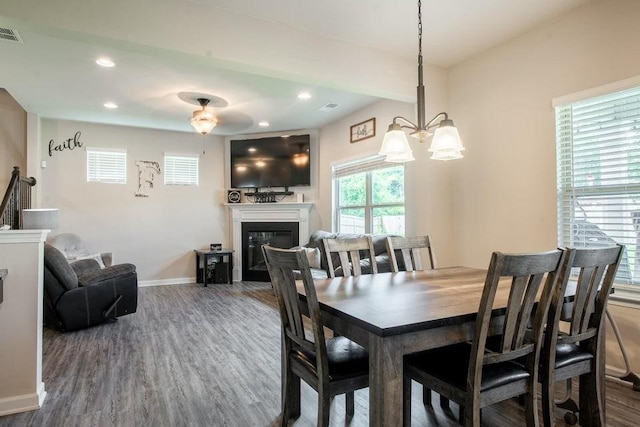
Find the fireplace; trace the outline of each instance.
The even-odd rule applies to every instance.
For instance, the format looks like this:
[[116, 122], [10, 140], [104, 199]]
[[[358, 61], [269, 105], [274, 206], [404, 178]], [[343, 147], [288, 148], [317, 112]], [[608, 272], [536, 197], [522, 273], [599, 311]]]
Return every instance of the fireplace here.
[[[287, 224], [287, 228], [292, 228], [297, 234], [291, 239], [292, 243], [281, 241], [281, 237], [276, 239], [277, 243], [269, 242], [275, 246], [293, 247], [300, 244], [300, 238], [304, 241], [309, 238], [309, 213], [314, 204], [307, 202], [280, 202], [276, 203], [233, 203], [225, 204], [231, 213], [231, 228], [230, 232], [232, 249], [234, 250], [233, 261], [233, 275], [234, 281], [249, 280], [256, 280], [244, 277], [244, 260], [245, 256], [243, 232], [243, 228], [252, 224], [265, 224], [278, 227], [282, 224]], [[262, 252], [258, 251], [257, 257], [262, 257]], [[253, 241], [253, 245], [259, 248], [259, 244]], [[263, 227], [262, 231], [269, 232], [274, 230], [266, 230]], [[282, 229], [277, 227], [276, 231]], [[267, 278], [261, 280], [269, 280], [267, 275]], [[258, 238], [263, 239], [259, 234]], [[253, 258], [256, 260], [261, 258]]]
[[270, 279], [262, 252], [262, 246], [266, 244], [279, 248], [290, 248], [299, 244], [299, 226], [298, 222], [243, 222], [242, 227], [242, 274], [243, 280], [260, 281], [270, 281]]

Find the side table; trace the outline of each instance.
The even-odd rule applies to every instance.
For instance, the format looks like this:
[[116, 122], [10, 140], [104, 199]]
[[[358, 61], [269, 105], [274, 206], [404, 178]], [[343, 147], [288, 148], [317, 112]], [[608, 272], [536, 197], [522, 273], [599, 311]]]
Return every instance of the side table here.
[[209, 283], [232, 283], [233, 259], [233, 250], [229, 249], [221, 249], [219, 250], [193, 250], [196, 254], [196, 283], [203, 283], [206, 288]]

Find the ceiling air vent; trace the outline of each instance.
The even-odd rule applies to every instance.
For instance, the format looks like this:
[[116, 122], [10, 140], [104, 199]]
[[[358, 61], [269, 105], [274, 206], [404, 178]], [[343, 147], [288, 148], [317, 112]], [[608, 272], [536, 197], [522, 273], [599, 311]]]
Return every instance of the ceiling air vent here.
[[14, 42], [23, 43], [20, 37], [16, 31], [6, 28], [0, 28], [0, 40], [12, 41]]
[[329, 103], [319, 108], [319, 111], [328, 112], [329, 112], [339, 107], [339, 105], [334, 103]]

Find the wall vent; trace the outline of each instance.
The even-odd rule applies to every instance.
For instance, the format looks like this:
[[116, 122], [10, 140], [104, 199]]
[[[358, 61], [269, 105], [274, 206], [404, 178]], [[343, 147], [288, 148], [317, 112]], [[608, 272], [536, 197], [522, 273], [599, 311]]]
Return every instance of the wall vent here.
[[329, 103], [319, 108], [319, 111], [328, 112], [329, 112], [339, 107], [339, 105], [334, 103]]
[[17, 31], [11, 29], [5, 28], [0, 28], [0, 40], [12, 41], [14, 42], [23, 43], [20, 37], [17, 32]]

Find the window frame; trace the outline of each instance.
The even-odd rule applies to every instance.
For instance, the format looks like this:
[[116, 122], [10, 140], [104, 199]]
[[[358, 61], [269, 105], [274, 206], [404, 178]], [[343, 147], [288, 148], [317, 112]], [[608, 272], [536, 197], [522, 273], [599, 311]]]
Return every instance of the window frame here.
[[[86, 147], [86, 183], [93, 183], [118, 184], [127, 184], [127, 150], [119, 148], [93, 147]], [[104, 172], [113, 169], [112, 174], [117, 174], [116, 178], [108, 178], [109, 174]], [[115, 167], [109, 164], [109, 156], [114, 163], [118, 162]], [[103, 172], [97, 169], [102, 165]]]
[[[198, 153], [185, 153], [165, 152], [163, 158], [163, 165], [164, 169], [163, 180], [164, 185], [171, 186], [192, 186], [196, 187], [199, 186], [200, 156]], [[175, 170], [175, 167], [169, 167], [167, 163], [168, 158], [172, 161], [179, 159], [195, 159], [195, 180], [185, 180], [181, 183], [179, 178], [183, 175], [178, 176], [174, 174]], [[193, 171], [189, 172], [193, 174]]]
[[[406, 169], [404, 163], [390, 163], [384, 161], [385, 156], [375, 155], [335, 164], [332, 166], [333, 222], [333, 230], [340, 232], [340, 212], [347, 209], [363, 209], [365, 222], [364, 227], [364, 233], [373, 233], [374, 221], [374, 217], [373, 213], [376, 208], [394, 207], [402, 207], [404, 211], [404, 230], [406, 230], [406, 200], [405, 189]], [[401, 166], [403, 173], [403, 197], [401, 202], [373, 203], [373, 173], [381, 170], [388, 169]], [[340, 200], [340, 187], [339, 182], [341, 178], [355, 175], [361, 173], [365, 173], [365, 203], [356, 205], [341, 205]]]
[[[618, 198], [615, 210], [606, 212], [619, 212], [618, 218], [624, 217], [626, 204], [625, 199], [633, 201], [635, 195], [640, 194], [640, 182], [605, 182], [616, 180], [608, 175], [606, 180], [596, 174], [595, 185], [585, 185], [578, 180], [585, 178], [574, 168], [575, 157], [581, 160], [585, 158], [584, 151], [574, 156], [574, 135], [577, 128], [573, 121], [573, 108], [580, 108], [576, 104], [590, 101], [604, 103], [597, 99], [605, 96], [614, 98], [621, 91], [620, 97], [629, 96], [628, 92], [640, 90], [640, 76], [553, 99], [553, 105], [555, 112], [557, 183], [557, 228], [559, 245], [568, 246], [571, 241], [575, 221], [580, 221], [576, 214], [577, 199], [582, 198], [589, 200], [599, 198], [601, 205], [607, 197]], [[626, 263], [630, 284], [618, 279], [614, 285], [615, 292], [609, 298], [615, 303], [635, 307], [640, 306], [640, 277], [633, 278], [631, 261], [626, 257]], [[603, 160], [601, 151], [606, 152], [603, 145], [605, 138], [601, 137], [587, 147], [598, 159], [598, 173], [611, 172], [614, 168]], [[639, 165], [627, 158], [626, 164], [622, 159], [612, 162], [616, 167], [625, 172], [619, 180], [631, 180], [630, 170]], [[601, 114], [603, 126], [595, 129], [604, 129], [605, 120], [609, 115], [618, 120], [621, 114], [617, 103], [613, 113]], [[640, 244], [636, 244], [632, 251], [625, 250], [625, 256], [634, 255], [633, 269], [640, 259], [637, 253], [640, 249]], [[614, 236], [609, 236], [612, 240], [623, 239], [624, 231], [616, 229]], [[640, 118], [640, 110], [631, 117], [636, 124]], [[619, 228], [625, 223], [624, 218], [612, 223]], [[586, 220], [601, 226], [584, 212]], [[569, 133], [566, 126], [562, 126], [562, 121], [570, 121]], [[613, 144], [612, 150], [617, 153], [619, 149]], [[559, 116], [568, 113], [569, 118]], [[633, 105], [640, 106], [640, 102], [636, 101]], [[619, 130], [612, 125], [611, 130]], [[627, 142], [623, 139], [620, 145]], [[622, 267], [618, 272], [625, 271]]]

